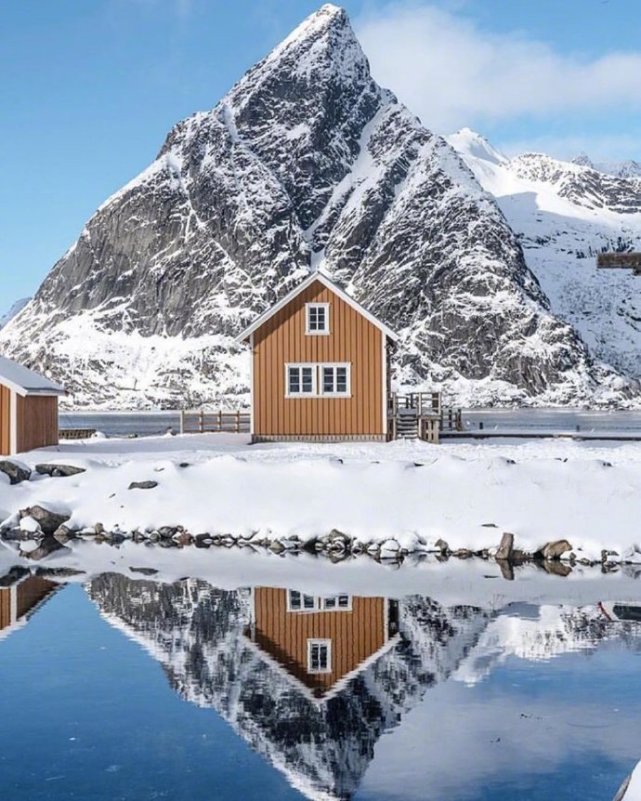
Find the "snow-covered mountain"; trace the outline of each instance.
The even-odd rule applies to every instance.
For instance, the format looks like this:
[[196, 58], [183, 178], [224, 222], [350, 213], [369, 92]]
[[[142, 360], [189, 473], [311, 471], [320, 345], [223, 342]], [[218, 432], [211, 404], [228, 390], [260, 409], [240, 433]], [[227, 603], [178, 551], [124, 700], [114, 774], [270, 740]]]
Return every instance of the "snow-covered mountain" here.
[[17, 300], [4, 314], [0, 316], [0, 329], [4, 328], [8, 323], [16, 317], [29, 302], [32, 299], [27, 297]]
[[561, 161], [542, 154], [525, 154], [510, 159], [502, 155], [477, 133], [465, 129], [447, 138], [451, 145], [458, 151], [484, 188], [494, 196], [522, 245], [529, 268], [536, 275], [555, 312], [578, 331], [594, 355], [630, 377], [641, 378], [641, 283], [629, 270], [597, 270], [595, 255], [604, 250], [641, 250], [641, 182], [630, 178], [615, 177], [596, 169], [585, 159], [581, 163]]
[[395, 377], [401, 384], [442, 384], [463, 403], [474, 404], [511, 400], [554, 402], [620, 398], [625, 382], [597, 364], [574, 329], [554, 316], [545, 293], [524, 262], [522, 250], [499, 208], [448, 144], [425, 128], [391, 93], [373, 82], [366, 58], [342, 9], [327, 4], [305, 21], [271, 53], [248, 72], [210, 112], [193, 115], [174, 127], [153, 164], [99, 207], [69, 251], [57, 263], [26, 310], [0, 334], [1, 351], [47, 371], [73, 391], [75, 404], [132, 407], [244, 400], [248, 393], [248, 356], [232, 343], [241, 328], [314, 269], [323, 269], [402, 336]]
[[572, 159], [572, 163], [588, 167], [615, 177], [626, 179], [637, 179], [641, 180], [641, 163], [635, 160], [626, 160], [619, 162], [593, 162], [587, 154], [582, 153]]

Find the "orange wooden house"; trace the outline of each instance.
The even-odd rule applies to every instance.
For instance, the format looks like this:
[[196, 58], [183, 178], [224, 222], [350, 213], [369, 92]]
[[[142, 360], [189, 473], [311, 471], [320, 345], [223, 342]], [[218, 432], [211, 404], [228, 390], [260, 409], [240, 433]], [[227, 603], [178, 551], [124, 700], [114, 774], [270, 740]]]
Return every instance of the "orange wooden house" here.
[[244, 635], [259, 648], [263, 655], [288, 674], [304, 692], [309, 693], [316, 699], [326, 699], [337, 693], [351, 679], [398, 642], [398, 606], [396, 601], [381, 597], [360, 597], [343, 594], [328, 596], [317, 596], [298, 590], [264, 587], [257, 587], [252, 590], [251, 622]]
[[58, 398], [66, 393], [64, 389], [41, 375], [7, 358], [0, 356], [0, 456], [8, 455], [34, 449], [58, 444]]
[[249, 342], [251, 349], [251, 433], [253, 441], [290, 440], [326, 441], [355, 440], [386, 440], [390, 438], [388, 419], [390, 392], [390, 353], [397, 340], [396, 334], [321, 273], [316, 272], [263, 314], [240, 335], [238, 342]]

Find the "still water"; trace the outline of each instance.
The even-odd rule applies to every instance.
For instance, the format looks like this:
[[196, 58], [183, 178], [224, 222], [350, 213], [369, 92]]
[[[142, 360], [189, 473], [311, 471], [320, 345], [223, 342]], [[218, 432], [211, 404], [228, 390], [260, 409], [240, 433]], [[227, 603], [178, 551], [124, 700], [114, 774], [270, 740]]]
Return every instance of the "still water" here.
[[461, 801], [544, 801], [570, 799], [610, 801], [641, 755], [641, 627], [638, 604], [595, 603], [579, 606], [520, 603], [448, 606], [422, 594], [400, 597], [306, 594], [303, 588], [259, 586], [223, 591], [197, 578], [168, 583], [112, 573], [75, 584], [34, 575], [7, 575], [0, 583], [0, 798], [14, 801], [119, 800], [224, 801], [279, 799]]

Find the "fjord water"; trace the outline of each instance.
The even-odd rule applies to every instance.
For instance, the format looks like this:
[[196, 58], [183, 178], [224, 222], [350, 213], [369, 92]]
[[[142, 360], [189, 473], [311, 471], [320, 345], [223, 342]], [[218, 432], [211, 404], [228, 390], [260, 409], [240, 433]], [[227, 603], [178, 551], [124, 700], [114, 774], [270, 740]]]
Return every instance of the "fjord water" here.
[[422, 594], [393, 599], [375, 595], [305, 595], [304, 587], [291, 590], [263, 585], [224, 591], [196, 578], [170, 583], [112, 573], [69, 585], [38, 576], [23, 576], [7, 590], [13, 604], [0, 620], [0, 797], [20, 801], [188, 799], [194, 801], [238, 799], [414, 799], [423, 801], [610, 800], [641, 755], [641, 627], [637, 605], [590, 604], [579, 606], [520, 603], [497, 604], [496, 582], [486, 605], [447, 605]]

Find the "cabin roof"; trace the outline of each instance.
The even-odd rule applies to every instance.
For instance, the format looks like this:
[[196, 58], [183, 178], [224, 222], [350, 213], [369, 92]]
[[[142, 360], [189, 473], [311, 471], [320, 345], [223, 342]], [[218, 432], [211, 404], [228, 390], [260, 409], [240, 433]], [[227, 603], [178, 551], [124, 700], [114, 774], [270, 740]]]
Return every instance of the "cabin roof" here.
[[236, 342], [241, 343], [247, 341], [249, 337], [274, 315], [288, 304], [304, 290], [317, 280], [342, 300], [353, 308], [380, 330], [393, 342], [397, 342], [399, 338], [390, 328], [375, 317], [353, 298], [346, 293], [325, 275], [320, 272], [313, 272], [296, 287], [261, 315], [237, 337]]
[[46, 396], [60, 396], [66, 394], [63, 387], [51, 381], [42, 375], [25, 367], [20, 364], [0, 355], [0, 384], [4, 385], [13, 390], [21, 396], [31, 396], [35, 395]]

